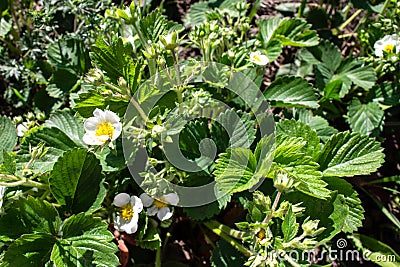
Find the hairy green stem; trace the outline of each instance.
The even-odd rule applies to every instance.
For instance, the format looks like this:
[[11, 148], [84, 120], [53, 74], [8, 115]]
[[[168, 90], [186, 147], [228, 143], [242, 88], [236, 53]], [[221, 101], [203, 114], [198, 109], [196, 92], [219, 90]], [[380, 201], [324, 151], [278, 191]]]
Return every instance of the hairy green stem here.
[[131, 98], [130, 101], [131, 104], [136, 108], [139, 113], [139, 114], [144, 121], [144, 125], [148, 120], [148, 118], [139, 104], [134, 98]]
[[386, 10], [388, 7], [391, 1], [392, 0], [386, 0], [383, 7], [382, 8], [381, 12], [380, 10], [380, 15], [383, 15]]
[[342, 30], [352, 21], [363, 11], [360, 9], [358, 10], [349, 18], [343, 23], [339, 26], [339, 29]]
[[46, 191], [49, 187], [48, 185], [37, 182], [30, 180], [29, 179], [11, 175], [1, 174], [0, 175], [0, 179], [2, 179], [11, 180], [15, 182], [0, 182], [0, 186], [12, 187], [21, 186], [32, 187], [36, 187], [40, 189], [45, 189]]
[[273, 204], [271, 210], [271, 212], [264, 218], [263, 222], [264, 224], [268, 223], [276, 209], [278, 205], [282, 192], [278, 191]]
[[215, 225], [212, 223], [208, 222], [204, 222], [203, 224], [212, 231], [226, 241], [235, 248], [242, 253], [247, 256], [251, 256], [252, 254], [252, 252], [250, 251], [241, 244], [236, 240], [230, 236], [220, 229], [219, 228], [215, 228]]
[[161, 246], [157, 248], [156, 254], [155, 267], [161, 267]]
[[248, 235], [246, 232], [244, 232], [237, 230], [231, 228], [219, 222], [214, 220], [211, 220], [207, 222], [211, 227], [219, 229], [225, 233], [235, 238], [241, 239]]

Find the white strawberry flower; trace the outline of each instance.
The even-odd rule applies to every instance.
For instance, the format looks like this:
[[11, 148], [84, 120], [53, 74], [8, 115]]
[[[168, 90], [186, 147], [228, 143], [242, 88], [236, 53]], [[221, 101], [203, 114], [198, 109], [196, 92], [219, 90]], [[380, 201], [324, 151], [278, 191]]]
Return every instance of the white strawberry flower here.
[[268, 64], [269, 63], [269, 59], [266, 55], [262, 54], [261, 53], [260, 51], [250, 52], [250, 61], [255, 64], [260, 66], [264, 66]]
[[396, 54], [400, 52], [400, 42], [399, 37], [395, 34], [391, 35], [386, 35], [386, 36], [374, 43], [375, 55], [379, 57], [380, 57], [384, 56], [384, 52], [391, 54], [396, 53]]
[[94, 117], [91, 117], [86, 120], [84, 124], [84, 128], [86, 132], [83, 138], [84, 142], [89, 145], [102, 145], [108, 142], [111, 142], [117, 139], [120, 135], [122, 131], [122, 124], [119, 117], [114, 112], [107, 110], [103, 111], [96, 108], [93, 113]]
[[19, 137], [23, 137], [25, 133], [29, 130], [29, 127], [28, 122], [22, 122], [22, 123], [18, 125], [16, 129], [17, 129], [17, 136]]
[[179, 197], [177, 194], [173, 193], [166, 194], [159, 198], [153, 198], [148, 195], [149, 194], [144, 193], [140, 195], [140, 199], [141, 199], [144, 206], [144, 207], [148, 207], [147, 212], [148, 216], [153, 216], [157, 214], [158, 219], [161, 221], [167, 220], [171, 218], [173, 214], [173, 213], [168, 206], [169, 205], [177, 205], [179, 201]]
[[143, 205], [141, 199], [136, 196], [130, 196], [125, 193], [121, 193], [116, 195], [113, 202], [114, 205], [120, 208], [116, 217], [114, 221], [114, 228], [121, 232], [126, 232], [127, 234], [131, 234], [136, 232], [138, 228], [138, 224], [139, 214], [143, 209]]

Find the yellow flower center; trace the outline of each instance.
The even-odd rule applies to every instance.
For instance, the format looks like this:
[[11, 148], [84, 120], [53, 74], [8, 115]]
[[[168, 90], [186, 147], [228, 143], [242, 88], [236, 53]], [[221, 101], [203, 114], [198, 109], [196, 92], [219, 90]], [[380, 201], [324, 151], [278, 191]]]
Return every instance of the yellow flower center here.
[[385, 52], [389, 53], [393, 53], [394, 51], [394, 45], [392, 44], [386, 44], [383, 49]]
[[126, 205], [122, 207], [121, 208], [120, 212], [120, 216], [125, 220], [129, 221], [133, 216], [134, 212], [132, 206], [129, 204]]
[[261, 59], [259, 55], [254, 55], [253, 57], [254, 61], [261, 62]]
[[257, 233], [258, 241], [259, 242], [260, 242], [265, 238], [266, 234], [266, 233], [264, 229], [262, 229]]
[[110, 139], [112, 138], [114, 133], [114, 129], [113, 125], [109, 122], [100, 122], [96, 127], [95, 135], [97, 136], [101, 136], [106, 135], [110, 137]]
[[153, 205], [154, 203], [154, 206], [158, 209], [160, 209], [168, 206], [166, 199], [163, 197], [160, 198], [162, 199], [155, 199]]

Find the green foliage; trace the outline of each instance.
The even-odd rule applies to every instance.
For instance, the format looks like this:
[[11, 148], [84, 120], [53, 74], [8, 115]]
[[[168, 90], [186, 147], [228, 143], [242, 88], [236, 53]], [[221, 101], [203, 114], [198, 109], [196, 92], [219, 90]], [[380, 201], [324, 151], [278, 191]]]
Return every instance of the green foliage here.
[[327, 198], [331, 192], [326, 187], [327, 183], [322, 180], [322, 173], [320, 172], [318, 163], [313, 160], [311, 156], [307, 155], [303, 152], [307, 143], [302, 137], [296, 137], [282, 136], [283, 135], [277, 137], [277, 145], [274, 157], [274, 163], [276, 163], [274, 170], [277, 172], [282, 171], [293, 177], [299, 191], [317, 198]]
[[296, 215], [293, 213], [292, 208], [291, 206], [290, 206], [282, 224], [282, 230], [284, 237], [284, 242], [288, 242], [294, 238], [297, 234], [299, 228], [299, 224], [296, 221]]
[[310, 29], [311, 25], [300, 19], [276, 18], [266, 18], [257, 22], [260, 30], [258, 37], [262, 43], [262, 46], [265, 50], [271, 61], [277, 58], [280, 54], [283, 46], [305, 47], [317, 45], [319, 40], [316, 31]]
[[362, 104], [358, 99], [353, 99], [348, 108], [348, 112], [347, 114], [350, 127], [354, 132], [358, 132], [362, 134], [371, 135], [375, 131], [381, 131], [383, 127], [384, 116], [384, 112], [376, 102], [370, 102], [366, 104]]
[[146, 41], [156, 42], [159, 40], [159, 36], [164, 36], [171, 32], [175, 30], [182, 30], [182, 26], [176, 23], [171, 21], [167, 21], [163, 15], [162, 17], [162, 13], [160, 9], [156, 9], [139, 21], [139, 25], [141, 33]]
[[97, 108], [104, 109], [107, 107], [112, 111], [122, 116], [125, 112], [128, 105], [128, 101], [126, 99], [112, 98], [105, 96], [101, 95], [100, 93], [95, 90], [88, 90], [90, 91], [79, 93], [78, 96], [74, 100], [74, 104], [73, 109], [77, 111], [80, 115], [87, 118], [93, 116], [93, 111]]
[[300, 107], [318, 108], [318, 100], [317, 95], [313, 87], [304, 79], [297, 77], [290, 76], [276, 79], [264, 92], [264, 95], [267, 100], [271, 101], [272, 106], [281, 107]]
[[[2, 140], [0, 144], [0, 151], [5, 151], [8, 152], [12, 151], [15, 146], [16, 146], [17, 142], [17, 135], [15, 126], [9, 118], [7, 117], [2, 116], [1, 118], [0, 116], [0, 140]], [[3, 160], [3, 153], [1, 152], [0, 155], [0, 164]]]
[[315, 71], [316, 84], [318, 88], [323, 94], [323, 100], [335, 99], [338, 100], [348, 94], [352, 86], [355, 85], [360, 87], [366, 90], [371, 88], [374, 84], [376, 80], [376, 75], [372, 67], [366, 66], [362, 60], [351, 58], [347, 58], [343, 60], [341, 55], [336, 46], [328, 42], [322, 42], [318, 48], [309, 48], [314, 58], [313, 60], [319, 60], [318, 64], [314, 65]]
[[[170, 2], [159, 8], [149, 3], [112, 6], [112, 0], [29, 1], [3, 1], [0, 5], [0, 67], [1, 112], [14, 117], [0, 117], [0, 208], [4, 207], [0, 219], [0, 266], [107, 266], [152, 264], [154, 254], [156, 266], [164, 265], [169, 259], [165, 249], [175, 246], [179, 225], [189, 223], [188, 229], [208, 229], [223, 238], [217, 241], [205, 231], [193, 236], [206, 240], [213, 248], [211, 262], [212, 266], [306, 266], [306, 262], [288, 260], [289, 252], [315, 250], [319, 245], [329, 246], [333, 238], [341, 233], [354, 233], [360, 228], [368, 208], [362, 205], [356, 188], [371, 196], [385, 216], [397, 227], [398, 221], [386, 206], [368, 192], [368, 187], [386, 183], [384, 189], [390, 191], [390, 206], [395, 211], [399, 184], [391, 178], [366, 181], [384, 162], [383, 149], [378, 141], [384, 140], [385, 149], [397, 132], [397, 119], [400, 95], [398, 73], [400, 68], [397, 47], [382, 56], [374, 54], [374, 44], [386, 34], [393, 35], [400, 9], [392, 0], [379, 7], [351, 0], [353, 7], [368, 10], [352, 29], [353, 21], [361, 13], [338, 1], [310, 6], [305, 3], [287, 3], [274, 7], [282, 15], [265, 18], [263, 1], [211, 0], [193, 4], [183, 20], [188, 28], [168, 19], [178, 14], [169, 14]], [[194, 187], [215, 183], [214, 202], [198, 207], [167, 207], [178, 216], [164, 221], [149, 216], [151, 210], [139, 212], [138, 230], [130, 235], [113, 229], [112, 218], [131, 216], [130, 205], [121, 207], [112, 199], [119, 193], [140, 196], [141, 187], [148, 187], [160, 197], [153, 205], [162, 207], [161, 196], [174, 191], [174, 186]], [[110, 137], [116, 130], [102, 118], [100, 125], [85, 123], [95, 109], [114, 111], [124, 121], [123, 128], [124, 135], [98, 146], [86, 144], [82, 138], [90, 125], [99, 136], [104, 129]], [[377, 256], [395, 254], [390, 247], [373, 239], [354, 234], [352, 238], [357, 248], [372, 252], [368, 257], [377, 263]], [[179, 156], [168, 151], [176, 147], [188, 162], [201, 169], [190, 172], [172, 162]], [[14, 123], [29, 128], [19, 140]], [[399, 156], [394, 153], [388, 159], [388, 166], [394, 166]], [[125, 114], [129, 105], [134, 105], [136, 114]], [[370, 14], [378, 10], [375, 23], [369, 22]], [[232, 229], [216, 220], [236, 225], [239, 230]], [[207, 66], [205, 62], [216, 62], [224, 64]], [[262, 52], [257, 61], [253, 51]], [[267, 254], [274, 250], [282, 256]], [[379, 263], [383, 266], [396, 266], [389, 263]], [[353, 188], [356, 183], [367, 185]], [[387, 174], [387, 167], [379, 171]]]
[[351, 133], [347, 131], [333, 135], [326, 143], [318, 159], [323, 176], [349, 177], [357, 175], [362, 175], [369, 174], [377, 170], [383, 162], [384, 155], [380, 146], [380, 144], [367, 136], [356, 133]]
[[277, 136], [299, 137], [303, 138], [306, 142], [306, 144], [303, 148], [303, 152], [307, 155], [311, 155], [314, 159], [319, 153], [321, 149], [319, 136], [317, 136], [317, 132], [307, 125], [293, 119], [291, 120], [281, 120], [276, 126], [276, 132]]
[[324, 180], [327, 184], [327, 188], [332, 191], [330, 195], [326, 200], [318, 199], [302, 194], [304, 193], [296, 192], [289, 193], [283, 197], [292, 203], [297, 203], [302, 202], [301, 206], [305, 207], [304, 215], [313, 219], [319, 219], [319, 227], [324, 227], [325, 229], [317, 238], [321, 244], [325, 243], [330, 240], [336, 235], [342, 231], [352, 233], [362, 226], [363, 214], [364, 211], [357, 193], [348, 182], [338, 178], [324, 178]]
[[123, 77], [128, 83], [130, 89], [133, 94], [138, 86], [138, 81], [140, 78], [140, 67], [139, 63], [134, 63], [131, 57], [132, 50], [129, 46], [124, 45], [121, 38], [115, 38], [110, 41], [104, 39], [99, 37], [94, 45], [90, 54], [91, 59], [93, 64], [104, 72], [113, 84], [118, 84], [119, 77]]
[[193, 27], [202, 23], [206, 21], [207, 13], [211, 13], [215, 8], [219, 8], [228, 12], [234, 16], [238, 13], [234, 7], [235, 4], [241, 2], [237, 0], [226, 0], [222, 1], [212, 0], [193, 4], [190, 8], [188, 12], [183, 20], [186, 27]]
[[[30, 197], [17, 200], [7, 213], [0, 218], [0, 231], [3, 241], [5, 236], [15, 240], [6, 251], [2, 262], [0, 266], [14, 266], [17, 264], [22, 264], [22, 266], [42, 266], [49, 261], [57, 266], [76, 266], [80, 265], [113, 266], [117, 266], [119, 262], [114, 253], [116, 252], [116, 246], [109, 242], [112, 240], [113, 236], [108, 230], [106, 225], [99, 219], [83, 213], [71, 216], [62, 223], [57, 211], [50, 203]], [[9, 225], [13, 225], [11, 232]]]
[[[59, 228], [61, 224], [61, 220], [58, 216], [58, 212], [56, 210], [50, 203], [38, 200], [32, 197], [20, 198], [18, 201], [14, 202], [10, 210], [0, 218], [0, 235], [3, 240], [4, 238], [17, 239], [22, 235], [36, 232], [45, 233], [51, 235], [58, 235]], [[14, 227], [10, 227], [11, 224]]]
[[33, 234], [24, 234], [19, 238], [12, 244], [4, 255], [3, 261], [0, 266], [5, 267], [18, 266], [37, 267], [44, 266], [48, 261], [50, 257], [51, 248], [57, 241], [56, 237], [45, 233], [35, 233]]
[[48, 148], [47, 153], [41, 158], [34, 161], [30, 166], [34, 170], [40, 173], [43, 173], [51, 170], [54, 164], [57, 160], [64, 152], [74, 148], [82, 146], [81, 144], [78, 144], [71, 140], [63, 131], [58, 128], [52, 127], [51, 128], [45, 127], [40, 127], [33, 129], [27, 134], [22, 141], [20, 150], [18, 151], [17, 158], [17, 162], [20, 166], [25, 165], [31, 160], [31, 155], [30, 150], [35, 147], [42, 143]]
[[45, 127], [54, 127], [59, 129], [65, 133], [71, 140], [78, 144], [85, 146], [84, 142], [82, 140], [83, 134], [84, 136], [84, 131], [82, 121], [75, 117], [69, 109], [63, 109], [65, 110], [58, 111], [52, 114], [49, 119], [45, 123]]
[[73, 149], [63, 154], [55, 164], [49, 178], [50, 188], [51, 192], [63, 210], [69, 213], [75, 214], [88, 211], [92, 212], [101, 207], [101, 204], [105, 196], [105, 189], [103, 183], [103, 177], [101, 171], [101, 166], [99, 161], [93, 153], [89, 153], [84, 149]]
[[90, 265], [101, 266], [117, 266], [119, 263], [118, 259], [115, 255], [116, 249], [115, 245], [107, 242], [112, 240], [113, 236], [107, 229], [107, 225], [89, 215], [81, 213], [72, 216], [65, 221], [62, 228], [63, 238], [54, 245], [52, 250], [50, 259], [55, 265], [68, 266]]
[[299, 121], [303, 122], [303, 123], [308, 125], [314, 130], [315, 130], [319, 138], [325, 143], [330, 137], [339, 132], [334, 127], [330, 126], [328, 121], [322, 117], [317, 115], [315, 117], [312, 112], [308, 110], [299, 110]]
[[272, 136], [266, 136], [258, 143], [254, 155], [251, 150], [244, 148], [237, 148], [229, 149], [227, 153], [222, 153], [217, 160], [213, 174], [218, 187], [222, 192], [231, 193], [239, 192], [250, 189], [260, 181], [260, 179], [267, 177], [273, 154], [273, 142], [274, 140]]

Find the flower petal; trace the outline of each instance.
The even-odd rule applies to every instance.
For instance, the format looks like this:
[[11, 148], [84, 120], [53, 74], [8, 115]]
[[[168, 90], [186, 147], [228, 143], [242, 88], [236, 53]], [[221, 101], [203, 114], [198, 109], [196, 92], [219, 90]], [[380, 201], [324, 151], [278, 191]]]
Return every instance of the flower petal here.
[[98, 137], [93, 134], [90, 133], [86, 133], [82, 138], [82, 139], [86, 144], [91, 145], [101, 145], [105, 142], [101, 142], [98, 138]]
[[113, 141], [117, 139], [120, 135], [122, 131], [122, 123], [118, 122], [119, 123], [115, 123], [113, 124], [114, 130], [113, 136], [111, 140]]
[[178, 204], [179, 200], [179, 196], [175, 193], [171, 193], [167, 194], [163, 196], [168, 203], [175, 206], [176, 205]]
[[131, 234], [136, 232], [138, 228], [138, 214], [135, 213], [131, 219], [131, 220], [128, 221], [122, 220], [119, 226], [120, 230], [118, 231], [123, 231], [127, 233], [127, 234]]
[[133, 207], [133, 211], [136, 213], [140, 213], [143, 209], [143, 205], [141, 199], [136, 196], [132, 196], [130, 199], [131, 205]]
[[147, 215], [149, 216], [153, 216], [157, 214], [159, 210], [158, 209], [156, 206], [151, 206], [151, 207], [147, 209]]
[[114, 198], [113, 204], [118, 207], [121, 207], [129, 203], [131, 198], [130, 197], [127, 193], [121, 193], [117, 195]]
[[116, 123], [120, 121], [120, 120], [119, 116], [115, 113], [109, 110], [105, 110], [104, 113], [104, 117], [105, 121], [113, 123]]
[[94, 117], [91, 117], [87, 119], [84, 124], [84, 128], [86, 132], [91, 131], [89, 132], [93, 132], [95, 131], [97, 126], [98, 126], [100, 122], [98, 118]]
[[101, 121], [104, 121], [104, 116], [105, 118], [104, 111], [101, 110], [97, 108], [93, 111], [93, 115]]
[[170, 207], [165, 207], [161, 209], [160, 209], [157, 214], [157, 217], [162, 221], [167, 220], [172, 217], [173, 213], [169, 208]]
[[153, 203], [154, 201], [155, 200], [148, 195], [149, 194], [143, 193], [140, 196], [140, 198], [142, 202], [144, 207], [150, 207]]

